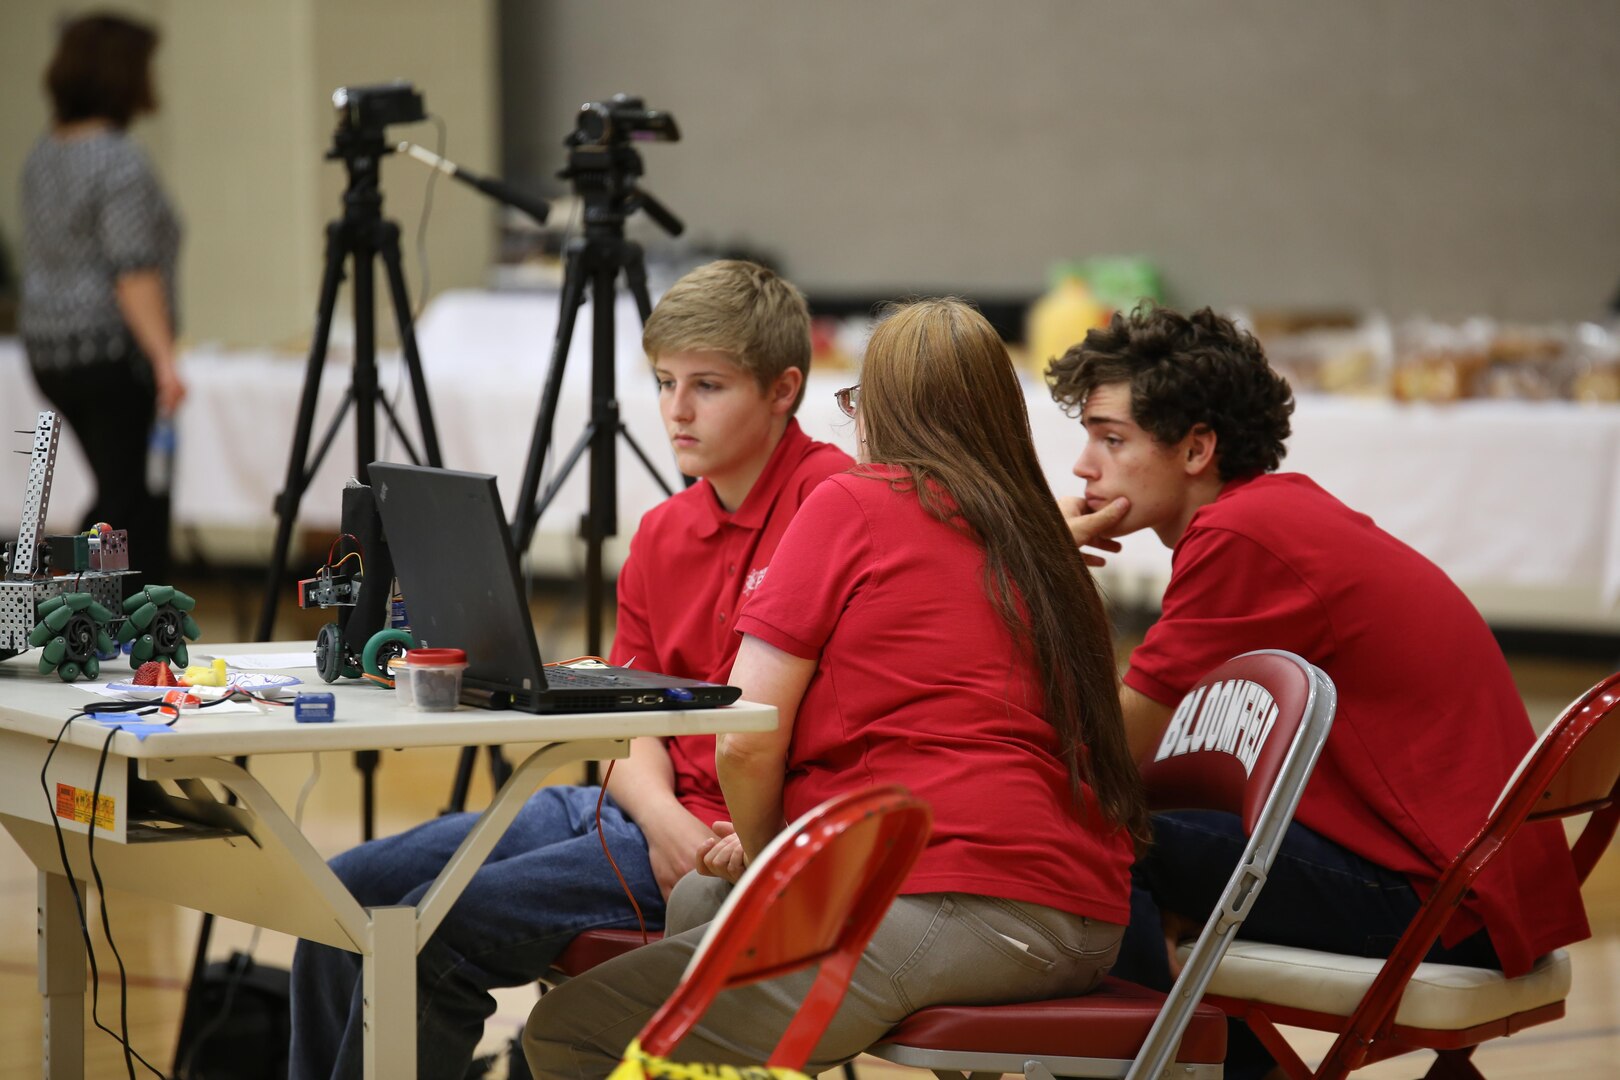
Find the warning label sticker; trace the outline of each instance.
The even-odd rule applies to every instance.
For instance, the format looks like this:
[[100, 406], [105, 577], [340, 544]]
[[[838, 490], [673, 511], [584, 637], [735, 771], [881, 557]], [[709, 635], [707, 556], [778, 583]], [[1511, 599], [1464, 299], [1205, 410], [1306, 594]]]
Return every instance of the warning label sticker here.
[[[56, 789], [55, 813], [58, 817], [88, 824], [91, 819], [91, 791], [58, 782]], [[116, 800], [111, 796], [101, 795], [97, 801], [95, 811], [95, 827], [110, 831], [114, 829]]]

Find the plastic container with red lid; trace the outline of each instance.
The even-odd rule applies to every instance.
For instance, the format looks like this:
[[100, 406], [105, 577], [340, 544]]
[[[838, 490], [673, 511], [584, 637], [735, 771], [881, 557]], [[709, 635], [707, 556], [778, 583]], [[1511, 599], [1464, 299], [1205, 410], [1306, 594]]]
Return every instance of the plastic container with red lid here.
[[393, 680], [397, 703], [401, 705], [409, 705], [413, 703], [410, 666], [407, 654], [403, 654], [389, 659], [386, 664], [388, 677]]
[[454, 711], [458, 706], [463, 673], [468, 665], [464, 650], [457, 648], [420, 648], [409, 650], [407, 654], [414, 706], [421, 711]]

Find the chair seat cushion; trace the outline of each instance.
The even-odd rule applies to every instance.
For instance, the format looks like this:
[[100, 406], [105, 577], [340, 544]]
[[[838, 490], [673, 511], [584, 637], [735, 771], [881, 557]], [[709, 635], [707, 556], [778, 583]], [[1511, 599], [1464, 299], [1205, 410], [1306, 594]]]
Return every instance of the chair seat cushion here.
[[[611, 959], [640, 947], [645, 943], [642, 933], [637, 930], [596, 930], [584, 932], [574, 937], [552, 965], [554, 971], [571, 978]], [[662, 938], [662, 932], [649, 931], [646, 941], [656, 941]]]
[[[1095, 991], [1080, 997], [994, 1006], [936, 1006], [914, 1013], [883, 1038], [882, 1043], [932, 1050], [1023, 1055], [1031, 1057], [1083, 1057], [1129, 1059], [1135, 1057], [1164, 1002], [1164, 994], [1109, 977]], [[1176, 1061], [1195, 1063], [1222, 1062], [1226, 1047], [1226, 1017], [1219, 1009], [1201, 1003], [1189, 1023]]]
[[[1207, 990], [1209, 994], [1298, 1008], [1346, 1018], [1352, 1014], [1383, 965], [1379, 960], [1239, 940], [1232, 943]], [[1395, 1022], [1406, 1027], [1442, 1031], [1461, 1030], [1564, 1000], [1571, 986], [1570, 962], [1566, 951], [1556, 950], [1539, 959], [1530, 973], [1511, 980], [1498, 971], [1426, 962], [1418, 966], [1398, 1008]], [[1184, 945], [1180, 953], [1184, 958], [1190, 948]]]

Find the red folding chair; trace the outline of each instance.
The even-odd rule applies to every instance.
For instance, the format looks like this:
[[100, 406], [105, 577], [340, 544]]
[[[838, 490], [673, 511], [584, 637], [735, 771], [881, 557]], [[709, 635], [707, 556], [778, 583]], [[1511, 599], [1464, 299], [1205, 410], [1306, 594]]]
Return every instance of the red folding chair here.
[[696, 1023], [718, 993], [728, 988], [766, 980], [816, 964], [817, 976], [798, 1011], [765, 1064], [775, 1067], [801, 1069], [838, 1007], [863, 950], [926, 844], [932, 820], [928, 806], [896, 785], [866, 790], [835, 798], [809, 812], [778, 836], [751, 866], [718, 913], [677, 987], [636, 1039], [643, 1053], [665, 1058]]
[[[1562, 1017], [1570, 983], [1569, 956], [1561, 949], [1542, 957], [1528, 974], [1511, 980], [1498, 971], [1422, 962], [1478, 874], [1524, 823], [1593, 813], [1572, 849], [1578, 877], [1583, 883], [1614, 835], [1620, 816], [1620, 723], [1611, 719], [1620, 709], [1620, 675], [1616, 673], [1576, 700], [1546, 731], [1526, 755], [1478, 833], [1448, 867], [1386, 961], [1247, 942], [1237, 944], [1221, 964], [1209, 989], [1209, 1000], [1245, 1020], [1291, 1078], [1340, 1078], [1364, 1065], [1419, 1049], [1434, 1049], [1438, 1055], [1427, 1075], [1432, 1078], [1483, 1078], [1470, 1056], [1480, 1043]], [[1331, 1050], [1314, 1075], [1276, 1030], [1277, 1023], [1339, 1033]]]
[[1030, 1080], [1051, 1080], [1052, 1075], [1084, 1077], [1175, 1077], [1179, 1080], [1215, 1080], [1222, 1075], [1226, 1046], [1226, 1017], [1219, 1009], [1199, 1003], [1204, 989], [1259, 893], [1329, 732], [1336, 703], [1335, 689], [1325, 674], [1291, 653], [1267, 650], [1237, 656], [1209, 674], [1179, 703], [1153, 761], [1142, 768], [1149, 801], [1157, 809], [1213, 808], [1240, 815], [1251, 840], [1168, 996], [1111, 978], [1092, 993], [1074, 998], [999, 1006], [943, 1006], [924, 1009], [904, 1021], [868, 1052], [900, 1064], [929, 1068], [942, 1078], [976, 1074], [1022, 1073]]

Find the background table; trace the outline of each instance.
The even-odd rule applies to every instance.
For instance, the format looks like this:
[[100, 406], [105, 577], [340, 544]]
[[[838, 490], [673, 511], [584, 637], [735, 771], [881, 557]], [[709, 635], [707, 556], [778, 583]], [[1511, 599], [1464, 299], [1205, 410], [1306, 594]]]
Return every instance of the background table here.
[[[111, 729], [94, 719], [76, 720], [62, 737], [41, 787], [45, 757], [68, 715], [95, 699], [80, 689], [38, 674], [28, 654], [0, 665], [0, 821], [39, 870], [40, 985], [45, 1004], [44, 1074], [49, 1077], [82, 1077], [85, 955], [75, 904], [52, 825], [59, 825], [81, 896], [90, 873], [88, 836], [92, 805], [97, 819], [95, 863], [108, 885], [363, 954], [367, 1078], [415, 1075], [415, 1024], [415, 957], [524, 803], [555, 768], [574, 761], [625, 756], [631, 737], [770, 729], [777, 722], [774, 708], [744, 702], [721, 709], [547, 716], [462, 709], [452, 713], [423, 713], [395, 704], [392, 694], [358, 681], [334, 686], [336, 722], [298, 725], [286, 707], [264, 714], [185, 712], [172, 729], [144, 736]], [[361, 908], [273, 797], [244, 769], [226, 759], [251, 754], [497, 744], [541, 743], [516, 769], [417, 906]], [[207, 645], [197, 649], [223, 655], [313, 647], [306, 645]], [[239, 805], [228, 805], [208, 787], [208, 780], [236, 796]], [[313, 668], [287, 672], [312, 680]]]
[[[1432, 559], [1458, 581], [1493, 622], [1620, 633], [1620, 408], [1556, 402], [1464, 402], [1441, 407], [1303, 395], [1298, 403], [1286, 467], [1308, 473], [1330, 491]], [[450, 292], [430, 304], [420, 324], [421, 351], [447, 466], [497, 474], [509, 510], [516, 501], [556, 320], [556, 297], [545, 293]], [[249, 529], [268, 546], [272, 497], [281, 487], [304, 368], [303, 357], [202, 346], [188, 350], [183, 363], [192, 395], [181, 415], [174, 509], [177, 522], [207, 538], [211, 530]], [[658, 417], [655, 386], [641, 355], [639, 321], [622, 295], [616, 313], [618, 390], [626, 425], [672, 482], [676, 473]], [[1082, 430], [1052, 404], [1043, 387], [1030, 377], [1026, 389], [1037, 446], [1055, 492], [1079, 491], [1070, 469], [1080, 449]], [[1101, 578], [1118, 600], [1152, 605], [1168, 576], [1169, 555], [1151, 534], [1135, 535]], [[576, 469], [542, 522], [536, 551], [546, 572], [571, 573], [578, 557], [570, 541], [585, 503], [586, 469]], [[799, 418], [810, 435], [853, 449], [853, 427], [832, 402], [832, 391], [856, 379], [850, 371], [813, 371]], [[339, 487], [353, 469], [352, 424], [347, 425], [305, 500], [300, 521], [330, 531], [339, 522]], [[15, 340], [0, 340], [0, 421], [9, 429], [31, 428], [40, 402]], [[576, 439], [589, 405], [589, 334], [577, 332], [559, 407], [554, 460]], [[627, 453], [620, 457], [620, 534], [608, 557], [620, 559], [636, 521], [661, 495], [639, 464]], [[58, 528], [73, 526], [91, 494], [80, 452], [67, 439], [60, 459], [50, 519]], [[20, 508], [26, 457], [0, 453], [0, 528]], [[325, 370], [320, 418], [328, 416], [348, 382], [347, 354], [335, 347]], [[380, 361], [383, 388], [400, 386], [398, 358], [385, 354]], [[402, 459], [397, 443], [384, 456]]]

